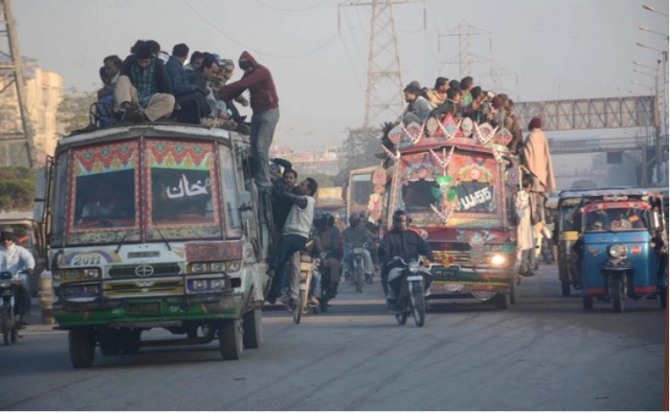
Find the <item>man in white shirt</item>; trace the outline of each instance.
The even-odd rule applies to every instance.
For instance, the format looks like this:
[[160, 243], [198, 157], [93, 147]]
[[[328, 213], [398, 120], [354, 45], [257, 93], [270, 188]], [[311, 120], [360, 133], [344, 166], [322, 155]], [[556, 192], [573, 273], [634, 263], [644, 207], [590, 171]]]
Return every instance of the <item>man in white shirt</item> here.
[[[282, 234], [277, 251], [270, 261], [268, 273], [272, 278], [271, 288], [268, 294], [267, 301], [273, 304], [281, 294], [282, 286], [285, 285], [288, 274], [286, 263], [294, 253], [300, 251], [306, 244], [311, 232], [314, 214], [315, 194], [318, 189], [318, 184], [313, 178], [307, 178], [299, 184], [297, 189], [298, 195], [287, 192], [277, 195], [293, 204], [283, 227]], [[291, 291], [291, 297], [297, 296], [297, 291]]]
[[[22, 281], [19, 287], [15, 303], [15, 310], [16, 314], [20, 315], [23, 323], [25, 324], [24, 316], [28, 314], [30, 309], [30, 287], [28, 283], [29, 275], [35, 269], [35, 260], [31, 253], [23, 247], [15, 243], [16, 237], [14, 230], [10, 227], [5, 227], [0, 232], [0, 272], [9, 272], [15, 277]], [[23, 270], [28, 272], [17, 277], [17, 273]]]

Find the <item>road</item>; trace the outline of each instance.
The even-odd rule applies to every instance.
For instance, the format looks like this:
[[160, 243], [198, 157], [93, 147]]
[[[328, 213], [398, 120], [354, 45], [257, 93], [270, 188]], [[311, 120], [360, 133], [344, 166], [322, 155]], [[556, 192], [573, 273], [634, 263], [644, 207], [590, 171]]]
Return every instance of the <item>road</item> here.
[[[658, 410], [662, 408], [665, 337], [667, 333], [667, 315], [659, 309], [659, 300], [626, 301], [626, 312], [614, 315], [609, 304], [596, 303], [594, 312], [583, 312], [580, 297], [561, 297], [555, 267], [543, 266], [536, 276], [524, 279], [517, 289], [517, 303], [504, 312], [474, 300], [454, 300], [434, 304], [423, 328], [417, 328], [410, 319], [406, 326], [397, 326], [394, 317], [386, 312], [379, 282], [356, 295], [350, 286], [344, 284], [329, 313], [305, 316], [301, 324], [295, 326], [286, 310], [278, 306], [264, 310], [262, 348], [246, 351], [240, 361], [221, 361], [216, 343], [197, 347], [142, 348], [138, 355], [104, 357], [98, 351], [93, 368], [73, 370], [70, 364], [66, 333], [43, 325], [30, 325], [17, 345], [0, 348], [0, 408], [4, 410]], [[163, 335], [160, 331], [151, 332], [151, 336]]]

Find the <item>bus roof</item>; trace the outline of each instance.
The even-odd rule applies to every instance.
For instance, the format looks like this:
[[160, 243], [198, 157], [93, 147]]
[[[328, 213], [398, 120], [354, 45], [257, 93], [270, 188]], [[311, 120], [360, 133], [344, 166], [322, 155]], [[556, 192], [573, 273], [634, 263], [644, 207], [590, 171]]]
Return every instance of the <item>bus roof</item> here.
[[350, 170], [350, 175], [354, 175], [361, 174], [371, 173], [377, 169], [380, 168], [380, 165], [373, 165], [375, 166], [370, 166], [362, 168], [354, 169]]

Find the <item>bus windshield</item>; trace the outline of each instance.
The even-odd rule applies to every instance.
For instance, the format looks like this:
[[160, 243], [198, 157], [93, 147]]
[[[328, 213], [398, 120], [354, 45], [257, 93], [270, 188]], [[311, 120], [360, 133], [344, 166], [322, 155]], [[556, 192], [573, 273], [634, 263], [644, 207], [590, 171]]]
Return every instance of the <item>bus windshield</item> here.
[[[70, 184], [66, 218], [66, 244], [95, 244], [138, 241], [143, 238], [149, 241], [164, 240], [207, 239], [222, 237], [222, 224], [219, 204], [220, 184], [216, 171], [217, 148], [215, 143], [172, 140], [146, 139], [141, 147], [139, 139], [72, 149], [70, 157], [68, 172]], [[221, 147], [220, 151], [229, 151], [228, 147]], [[229, 173], [228, 169], [224, 168], [224, 174]]]

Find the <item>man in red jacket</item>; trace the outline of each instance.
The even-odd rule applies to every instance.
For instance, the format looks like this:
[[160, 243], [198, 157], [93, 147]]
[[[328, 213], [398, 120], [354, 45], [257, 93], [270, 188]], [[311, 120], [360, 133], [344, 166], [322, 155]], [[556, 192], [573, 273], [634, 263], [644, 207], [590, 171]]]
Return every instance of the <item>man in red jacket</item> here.
[[260, 190], [269, 192], [271, 188], [269, 173], [269, 151], [279, 116], [278, 98], [271, 73], [266, 67], [260, 64], [245, 50], [240, 56], [238, 64], [244, 74], [240, 80], [225, 85], [219, 89], [219, 95], [222, 100], [227, 101], [235, 98], [248, 89], [250, 94], [250, 104], [252, 111], [250, 140], [253, 157], [252, 164], [254, 171], [254, 178]]

